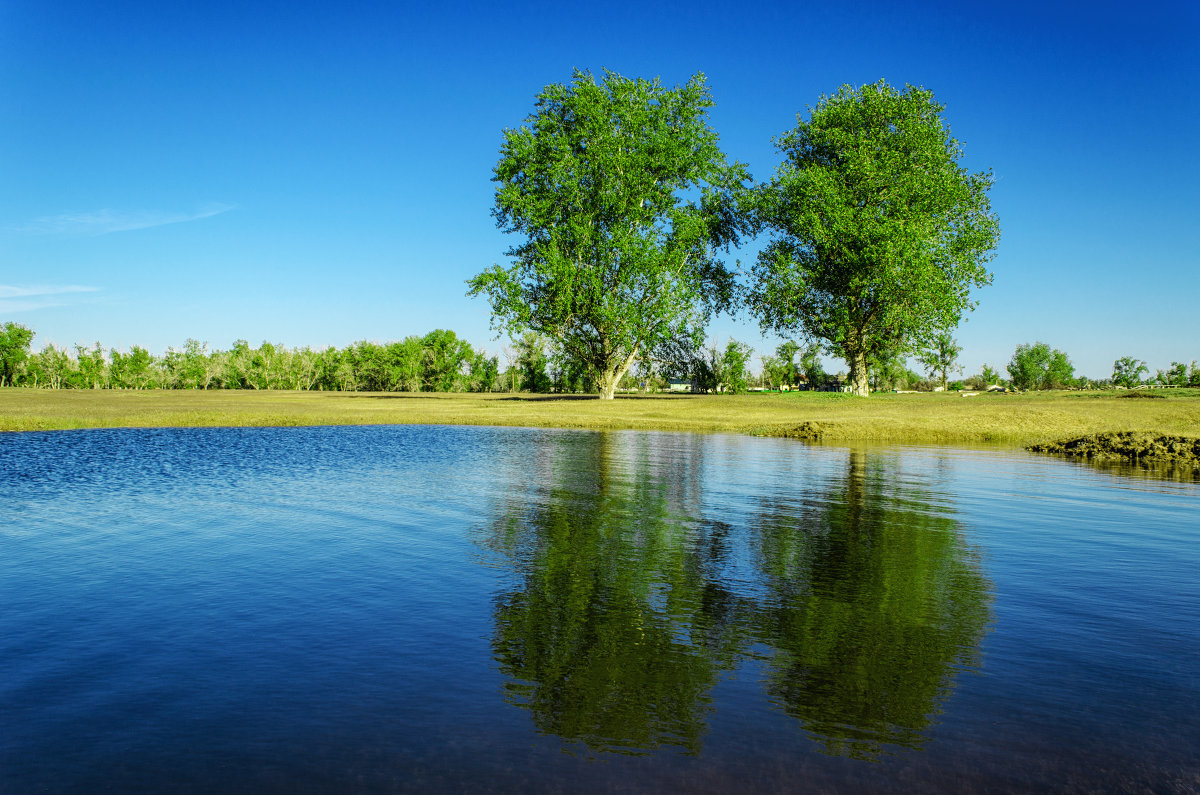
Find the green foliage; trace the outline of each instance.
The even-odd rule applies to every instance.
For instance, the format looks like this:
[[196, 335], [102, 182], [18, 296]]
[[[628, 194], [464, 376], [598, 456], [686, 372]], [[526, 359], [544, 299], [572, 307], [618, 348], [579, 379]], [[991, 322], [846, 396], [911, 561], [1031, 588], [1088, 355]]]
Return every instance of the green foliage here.
[[765, 386], [769, 388], [777, 388], [789, 384], [789, 377], [793, 368], [778, 357], [769, 355], [761, 357], [762, 377]]
[[[587, 363], [576, 360], [563, 350], [559, 349], [554, 352], [550, 359], [550, 365], [551, 387], [554, 392], [563, 393], [575, 393], [592, 392], [595, 388], [594, 384], [595, 380], [591, 368]], [[628, 372], [623, 380], [623, 386], [628, 387], [629, 375]]]
[[1117, 386], [1132, 387], [1141, 383], [1141, 376], [1148, 371], [1146, 363], [1131, 356], [1124, 356], [1114, 361], [1113, 367], [1112, 382]]
[[99, 342], [96, 342], [93, 348], [89, 349], [80, 345], [75, 345], [77, 370], [75, 374], [78, 380], [72, 385], [82, 388], [88, 388], [97, 389], [103, 386], [107, 377], [107, 363], [105, 354]]
[[703, 393], [713, 393], [717, 391], [720, 384], [720, 378], [717, 370], [716, 353], [715, 349], [711, 349], [705, 354], [699, 355], [692, 361], [688, 370], [680, 379], [685, 381], [690, 380], [692, 384], [693, 390]]
[[889, 351], [883, 351], [869, 358], [868, 363], [872, 391], [884, 391], [909, 387], [911, 380], [903, 355]]
[[989, 365], [985, 363], [982, 368], [981, 375], [985, 386], [996, 384], [1000, 384], [1002, 379], [1000, 373]]
[[150, 376], [149, 372], [153, 358], [146, 349], [134, 345], [128, 354], [112, 348], [109, 353], [109, 384], [112, 388], [131, 389], [139, 389], [144, 388], [148, 385]]
[[57, 347], [52, 343], [47, 345], [28, 361], [26, 372], [22, 382], [35, 387], [41, 386], [53, 389], [57, 389], [72, 385], [70, 377], [76, 370], [74, 364], [65, 350]]
[[728, 342], [723, 352], [718, 355], [714, 347], [713, 352], [713, 369], [717, 377], [717, 387], [718, 391], [737, 394], [747, 392], [749, 385], [750, 374], [749, 369], [750, 359], [753, 352], [752, 348], [731, 338]]
[[957, 358], [962, 349], [949, 331], [942, 331], [935, 335], [924, 350], [919, 353], [917, 358], [925, 366], [930, 377], [938, 377], [944, 390], [948, 385], [948, 373], [953, 372], [961, 372], [962, 368], [957, 363]]
[[808, 388], [814, 390], [823, 387], [827, 378], [820, 356], [822, 347], [816, 343], [810, 343], [801, 350], [800, 368]]
[[742, 393], [748, 391], [750, 379], [749, 367], [753, 350], [747, 345], [730, 338], [724, 350], [719, 349], [715, 343], [705, 350], [695, 352], [685, 364], [673, 364], [670, 370], [670, 377], [691, 381], [698, 391], [709, 393]]
[[1175, 386], [1186, 386], [1188, 383], [1188, 365], [1182, 362], [1172, 362], [1171, 365], [1165, 373], [1165, 379], [1162, 383]]
[[912, 390], [927, 392], [933, 390], [933, 383], [917, 372], [906, 368], [905, 375], [906, 388]]
[[969, 173], [959, 165], [961, 146], [950, 134], [931, 92], [909, 86], [901, 93], [882, 81], [856, 89], [844, 85], [836, 95], [822, 97], [809, 117], [776, 141], [785, 159], [771, 183], [759, 189], [749, 204], [757, 222], [774, 234], [753, 268], [749, 304], [763, 328], [822, 340], [849, 365], [853, 392], [867, 395], [867, 361], [886, 352], [926, 346], [937, 332], [952, 329], [974, 304], [969, 298], [971, 288], [990, 284], [991, 276], [982, 265], [990, 259], [1000, 234], [986, 194], [993, 181], [990, 172]]
[[498, 390], [500, 381], [498, 358], [487, 356], [485, 351], [481, 349], [475, 352], [470, 364], [468, 375], [468, 389], [472, 392], [492, 392]]
[[263, 342], [257, 349], [238, 339], [229, 350], [211, 350], [206, 342], [188, 338], [182, 349], [168, 348], [162, 357], [155, 358], [145, 349], [135, 345], [127, 354], [113, 348], [106, 354], [98, 342], [90, 348], [76, 344], [74, 357], [52, 344], [24, 360], [10, 384], [41, 388], [194, 389], [424, 391], [495, 391], [499, 386], [498, 360], [474, 349], [452, 331], [438, 329], [422, 337], [414, 336], [384, 345], [363, 341], [342, 350], [332, 348], [320, 351]]
[[795, 360], [797, 353], [802, 352], [802, 347], [799, 342], [788, 340], [776, 348], [776, 355], [782, 368], [781, 375], [781, 383], [791, 386], [799, 385], [801, 372]]
[[736, 242], [740, 221], [729, 198], [749, 179], [742, 165], [728, 165], [706, 120], [712, 101], [701, 74], [671, 90], [654, 81], [628, 79], [608, 71], [598, 83], [589, 72], [576, 72], [571, 83], [548, 85], [538, 96], [534, 112], [520, 128], [506, 130], [494, 177], [497, 187], [493, 212], [501, 229], [525, 239], [506, 253], [514, 260], [508, 269], [495, 265], [469, 281], [469, 294], [488, 296], [495, 327], [514, 336], [529, 330], [549, 337], [571, 360], [585, 365], [595, 376], [603, 398], [611, 398], [617, 382], [639, 355], [670, 339], [700, 339], [710, 311], [727, 309], [734, 297], [734, 277], [715, 256], [716, 249]]
[[471, 363], [475, 355], [474, 349], [467, 341], [458, 338], [454, 331], [439, 329], [428, 333], [420, 342], [421, 391], [454, 392], [466, 391]]
[[[989, 384], [982, 375], [976, 374], [967, 377], [961, 381], [955, 383], [962, 384], [956, 388], [965, 389], [976, 391], [982, 391], [986, 389]], [[957, 387], [951, 385], [952, 389]]]
[[421, 388], [422, 354], [419, 338], [409, 337], [402, 341], [382, 345], [366, 341], [357, 342], [345, 351], [351, 377], [351, 388], [357, 391], [417, 391]]
[[22, 373], [29, 354], [29, 349], [35, 332], [22, 325], [7, 321], [0, 329], [0, 386], [13, 385]]
[[787, 340], [779, 346], [774, 357], [763, 357], [764, 375], [770, 382], [772, 386], [806, 386], [811, 389], [819, 389], [826, 377], [820, 358], [821, 346], [813, 341], [804, 346], [795, 341]]
[[702, 345], [692, 337], [671, 339], [648, 351], [641, 358], [645, 366], [653, 369], [666, 381], [672, 379], [690, 380], [694, 377], [699, 366], [708, 360]]
[[219, 358], [209, 354], [208, 343], [190, 338], [186, 340], [182, 352], [169, 347], [166, 354], [167, 369], [172, 385], [177, 388], [196, 389], [207, 389], [212, 386], [220, 370], [221, 363]]
[[1069, 386], [1074, 382], [1074, 368], [1066, 354], [1041, 342], [1018, 345], [1007, 368], [1014, 386], [1020, 389], [1054, 389]]
[[527, 332], [516, 342], [517, 356], [516, 365], [520, 379], [519, 390], [537, 393], [549, 393], [552, 388], [552, 381], [548, 373], [549, 357], [547, 353], [545, 340], [539, 334]]
[[643, 354], [639, 359], [633, 371], [633, 385], [637, 387], [639, 391], [658, 392], [667, 388], [668, 382], [663, 366], [647, 354]]

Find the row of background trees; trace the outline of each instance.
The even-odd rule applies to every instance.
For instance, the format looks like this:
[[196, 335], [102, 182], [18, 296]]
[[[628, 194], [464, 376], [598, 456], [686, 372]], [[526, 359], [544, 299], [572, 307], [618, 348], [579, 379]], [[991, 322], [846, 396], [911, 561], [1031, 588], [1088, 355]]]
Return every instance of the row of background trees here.
[[210, 349], [207, 343], [189, 338], [181, 349], [170, 348], [159, 357], [136, 345], [126, 352], [115, 349], [106, 350], [97, 342], [91, 347], [75, 345], [73, 353], [51, 344], [31, 354], [32, 330], [11, 322], [0, 327], [0, 385], [51, 388], [121, 388], [385, 391], [491, 391], [500, 381], [497, 357], [487, 355], [451, 331], [441, 329], [386, 344], [361, 341], [342, 349], [293, 348], [267, 342], [253, 348], [244, 340], [237, 340], [229, 350]]
[[[450, 392], [596, 392], [595, 372], [548, 339], [530, 331], [502, 348], [502, 356], [491, 356], [447, 329], [384, 344], [362, 341], [341, 349], [294, 348], [266, 342], [255, 348], [238, 339], [229, 350], [210, 349], [207, 343], [192, 339], [158, 357], [138, 345], [126, 351], [76, 345], [72, 351], [50, 344], [32, 353], [33, 330], [9, 321], [0, 326], [0, 385], [42, 388], [199, 389]], [[947, 333], [916, 361], [925, 372], [914, 371], [905, 355], [887, 351], [867, 361], [871, 390], [983, 389], [994, 384], [1023, 389], [1050, 389], [1115, 386], [1130, 388], [1144, 384], [1200, 387], [1200, 365], [1177, 362], [1151, 375], [1145, 361], [1128, 356], [1115, 360], [1111, 379], [1077, 377], [1068, 355], [1041, 342], [1018, 345], [1007, 367], [1008, 379], [988, 364], [977, 374], [954, 380], [962, 372], [957, 341]], [[682, 381], [702, 392], [744, 392], [753, 387], [821, 389], [845, 380], [825, 371], [821, 344], [785, 341], [754, 370], [751, 346], [730, 338], [722, 348], [715, 341], [697, 349], [683, 344], [642, 356], [621, 379], [618, 389], [665, 390], [671, 381]]]
[[[430, 392], [596, 392], [596, 372], [545, 337], [529, 332], [502, 348], [503, 362], [446, 329], [383, 344], [361, 340], [345, 348], [312, 349], [265, 342], [254, 348], [241, 339], [224, 351], [192, 338], [158, 357], [139, 345], [125, 351], [104, 348], [99, 342], [90, 347], [76, 344], [72, 350], [50, 344], [32, 352], [33, 330], [9, 321], [0, 326], [0, 385], [53, 389], [214, 389]], [[619, 383], [622, 389], [665, 389], [671, 380], [687, 381], [700, 391], [745, 392], [755, 379], [751, 371], [751, 347], [731, 339], [725, 347], [698, 348], [682, 343], [658, 351], [664, 358], [644, 355]], [[783, 347], [796, 350], [794, 342]], [[796, 383], [786, 377], [781, 383]]]
[[[139, 345], [125, 351], [104, 348], [99, 342], [90, 347], [76, 344], [72, 351], [50, 343], [34, 353], [31, 349], [34, 331], [10, 321], [0, 326], [0, 385], [55, 389], [212, 389], [443, 392], [595, 392], [598, 383], [594, 370], [542, 336], [529, 332], [502, 348], [504, 367], [499, 358], [475, 347], [448, 329], [383, 344], [363, 340], [341, 349], [292, 348], [267, 341], [256, 347], [241, 339], [224, 351], [192, 338], [158, 357]], [[745, 391], [751, 383], [751, 347], [731, 339], [725, 348], [697, 348], [682, 344], [660, 351], [671, 359], [644, 356], [619, 384], [623, 388], [663, 389], [673, 379], [690, 381], [703, 391]]]
[[1008, 378], [986, 363], [980, 373], [957, 381], [951, 381], [949, 376], [963, 372], [957, 358], [962, 349], [950, 334], [939, 334], [930, 348], [919, 355], [917, 360], [925, 366], [929, 379], [921, 380], [918, 374], [904, 369], [902, 357], [871, 361], [872, 388], [897, 388], [896, 383], [905, 379], [914, 388], [981, 389], [991, 385], [1002, 385], [1023, 390], [1118, 387], [1131, 388], [1142, 385], [1200, 387], [1200, 367], [1195, 359], [1190, 363], [1172, 362], [1169, 368], [1157, 370], [1152, 377], [1146, 362], [1126, 355], [1114, 361], [1112, 377], [1096, 379], [1076, 374], [1073, 364], [1066, 353], [1043, 342], [1018, 344], [1006, 368]]

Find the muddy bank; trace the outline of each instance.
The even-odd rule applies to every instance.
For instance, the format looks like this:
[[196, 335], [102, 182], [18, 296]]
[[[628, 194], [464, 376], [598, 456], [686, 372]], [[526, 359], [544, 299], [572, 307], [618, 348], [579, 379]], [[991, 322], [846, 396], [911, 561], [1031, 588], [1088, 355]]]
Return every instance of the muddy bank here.
[[1129, 432], [1114, 432], [1097, 434], [1027, 446], [1028, 450], [1103, 461], [1128, 461], [1151, 462], [1200, 467], [1200, 438]]
[[796, 439], [809, 442], [820, 442], [824, 436], [825, 430], [819, 423], [806, 421], [794, 426], [786, 426], [759, 430], [752, 435]]

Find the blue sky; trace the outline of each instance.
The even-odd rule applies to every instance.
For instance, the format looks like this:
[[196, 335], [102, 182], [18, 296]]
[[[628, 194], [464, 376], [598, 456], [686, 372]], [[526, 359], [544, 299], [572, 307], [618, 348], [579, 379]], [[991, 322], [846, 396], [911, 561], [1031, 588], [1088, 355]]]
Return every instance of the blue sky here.
[[[1200, 357], [1200, 7], [1193, 2], [1099, 3], [548, 3], [236, 2], [172, 3], [5, 0], [0, 5], [0, 322], [13, 320], [36, 330], [35, 344], [180, 347], [189, 336], [226, 349], [238, 338], [317, 347], [396, 339], [445, 327], [497, 352], [486, 301], [465, 297], [465, 280], [503, 257], [510, 242], [493, 224], [491, 175], [504, 128], [520, 125], [544, 84], [567, 81], [575, 67], [681, 83], [703, 70], [716, 103], [710, 116], [728, 154], [766, 181], [779, 163], [772, 141], [824, 93], [879, 80], [932, 89], [973, 170], [993, 169], [992, 203], [1003, 228], [991, 286], [976, 293], [980, 306], [958, 330], [966, 372], [1007, 363], [1017, 343], [1042, 340], [1069, 353], [1080, 373], [1106, 377], [1118, 355], [1135, 355], [1156, 368]], [[744, 318], [716, 320], [709, 332], [722, 343], [731, 335], [767, 354], [779, 343]], [[757, 249], [753, 242], [732, 257], [748, 265]]]

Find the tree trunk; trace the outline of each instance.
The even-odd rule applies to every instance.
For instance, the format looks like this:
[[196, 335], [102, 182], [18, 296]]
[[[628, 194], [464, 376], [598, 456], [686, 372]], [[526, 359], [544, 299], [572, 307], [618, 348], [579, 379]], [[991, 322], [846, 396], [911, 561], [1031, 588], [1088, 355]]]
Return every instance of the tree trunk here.
[[635, 359], [639, 349], [635, 346], [628, 356], [613, 369], [601, 369], [598, 378], [599, 396], [601, 400], [613, 400], [616, 387]]
[[613, 400], [616, 385], [621, 377], [613, 372], [605, 371], [600, 373], [598, 378], [599, 396], [601, 400]]
[[849, 366], [849, 381], [852, 394], [865, 397], [869, 395], [868, 369], [865, 352], [857, 351], [850, 354], [846, 359]]

